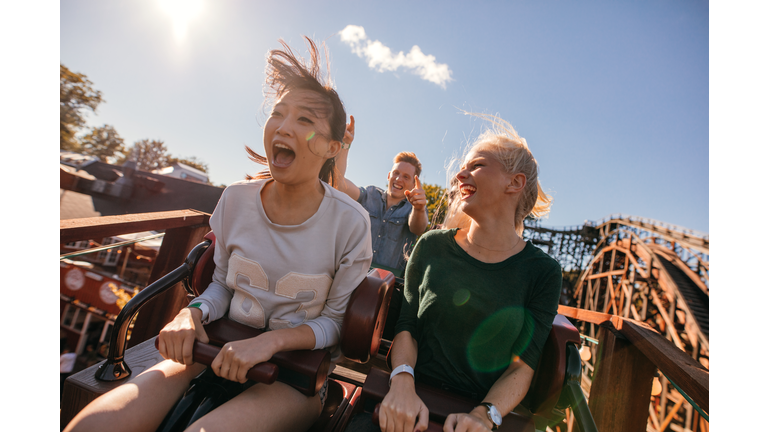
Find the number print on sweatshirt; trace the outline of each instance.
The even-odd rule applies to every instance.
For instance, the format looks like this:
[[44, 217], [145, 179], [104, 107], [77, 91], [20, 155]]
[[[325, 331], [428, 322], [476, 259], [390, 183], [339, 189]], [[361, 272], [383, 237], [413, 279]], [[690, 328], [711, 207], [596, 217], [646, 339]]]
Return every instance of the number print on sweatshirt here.
[[[236, 254], [232, 254], [229, 261], [229, 268], [227, 276], [227, 285], [234, 290], [234, 295], [230, 305], [230, 317], [236, 321], [258, 328], [265, 328], [265, 309], [255, 295], [255, 288], [265, 292], [269, 292], [269, 279], [260, 264]], [[318, 317], [322, 311], [332, 284], [332, 278], [327, 275], [308, 275], [294, 272], [290, 272], [278, 281], [275, 288], [275, 295], [289, 299], [296, 299], [300, 293], [310, 293], [313, 298], [299, 303], [293, 314], [298, 314], [304, 310], [304, 316], [300, 322], [293, 323], [289, 320], [278, 317], [269, 319], [269, 325], [271, 329], [289, 328]], [[247, 279], [247, 283], [242, 278]]]
[[245, 324], [258, 328], [265, 328], [265, 315], [263, 307], [256, 297], [244, 287], [238, 284], [238, 280], [240, 276], [248, 278], [248, 288], [261, 290], [267, 292], [269, 285], [268, 278], [259, 263], [240, 256], [236, 254], [232, 254], [229, 261], [229, 268], [227, 274], [227, 285], [234, 290], [234, 295], [230, 304], [230, 317], [236, 321]]
[[[296, 299], [299, 294], [303, 292], [307, 292], [313, 294], [313, 298], [309, 301], [301, 302], [295, 312], [295, 314], [305, 310], [305, 316], [302, 322], [316, 318], [320, 315], [325, 304], [333, 280], [327, 275], [307, 275], [294, 272], [291, 272], [279, 279], [276, 285], [275, 294], [284, 297], [291, 299]], [[288, 320], [273, 318], [269, 321], [271, 329], [275, 329], [291, 327], [294, 325]]]

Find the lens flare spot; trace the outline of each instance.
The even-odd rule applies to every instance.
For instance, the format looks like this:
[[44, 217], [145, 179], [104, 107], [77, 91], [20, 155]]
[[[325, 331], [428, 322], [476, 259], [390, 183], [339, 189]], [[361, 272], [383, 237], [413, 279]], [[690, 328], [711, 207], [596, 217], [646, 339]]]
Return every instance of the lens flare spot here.
[[470, 339], [467, 349], [467, 356], [470, 366], [478, 372], [494, 372], [508, 367], [510, 363], [519, 359], [519, 355], [525, 351], [529, 344], [533, 335], [534, 321], [529, 312], [522, 306], [502, 308], [484, 320], [477, 328]]
[[308, 141], [315, 137], [315, 132], [313, 131], [311, 132], [307, 135], [306, 140]]
[[470, 294], [469, 290], [465, 289], [459, 289], [454, 293], [453, 298], [453, 303], [457, 306], [461, 306], [467, 303], [467, 302], [470, 298]]

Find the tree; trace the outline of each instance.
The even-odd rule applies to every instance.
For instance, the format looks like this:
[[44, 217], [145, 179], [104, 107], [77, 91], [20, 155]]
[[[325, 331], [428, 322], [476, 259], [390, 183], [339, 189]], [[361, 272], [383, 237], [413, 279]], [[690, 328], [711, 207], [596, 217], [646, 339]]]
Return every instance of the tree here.
[[60, 63], [60, 148], [66, 150], [77, 151], [80, 147], [75, 137], [76, 133], [85, 126], [85, 114], [88, 109], [95, 113], [97, 106], [103, 102], [101, 92], [92, 88], [92, 82], [83, 74], [73, 72]]
[[98, 157], [102, 162], [111, 162], [125, 157], [126, 152], [123, 139], [111, 125], [104, 125], [97, 128], [93, 128], [89, 134], [82, 138], [80, 142], [80, 148], [82, 153]]
[[428, 184], [423, 184], [422, 187], [424, 189], [427, 201], [427, 207], [430, 224], [442, 224], [447, 208], [447, 193], [446, 189], [438, 185]]
[[137, 165], [136, 169], [146, 171], [151, 171], [161, 169], [170, 166], [174, 163], [179, 162], [204, 172], [208, 174], [208, 166], [205, 162], [194, 157], [181, 158], [175, 157], [169, 154], [162, 140], [154, 140], [144, 139], [134, 143], [132, 147], [128, 150], [127, 155], [117, 161], [117, 165], [123, 165], [127, 160], [135, 161]]
[[127, 159], [137, 162], [137, 170], [150, 171], [163, 168], [169, 166], [170, 155], [168, 153], [163, 141], [157, 140], [142, 139], [134, 143], [129, 152]]

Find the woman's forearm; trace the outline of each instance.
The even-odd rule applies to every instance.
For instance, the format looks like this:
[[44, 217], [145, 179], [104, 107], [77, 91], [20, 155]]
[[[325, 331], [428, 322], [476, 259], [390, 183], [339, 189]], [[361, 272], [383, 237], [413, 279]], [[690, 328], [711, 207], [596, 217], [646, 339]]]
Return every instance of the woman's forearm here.
[[315, 345], [315, 336], [313, 331], [308, 325], [301, 325], [294, 328], [281, 329], [266, 332], [256, 338], [266, 339], [262, 342], [268, 343], [270, 350], [273, 354], [278, 352], [299, 350], [306, 349], [313, 349]]
[[[392, 377], [389, 391], [382, 402], [379, 417], [379, 425], [382, 431], [400, 430], [405, 431], [424, 430], [428, 427], [429, 410], [415, 392], [415, 383], [414, 378], [411, 374], [402, 372]], [[392, 347], [391, 364], [393, 368], [403, 365], [415, 366], [417, 358], [417, 343], [409, 331], [402, 331], [395, 336]]]
[[358, 187], [351, 181], [346, 178], [347, 163], [348, 157], [349, 149], [341, 149], [336, 158], [336, 168], [340, 177], [338, 184], [338, 189], [357, 201], [360, 194]]
[[[534, 372], [526, 363], [519, 359], [511, 364], [501, 377], [496, 381], [482, 401], [491, 403], [496, 407], [503, 416], [512, 411], [522, 400], [529, 389]], [[487, 419], [486, 408], [481, 406], [474, 409], [472, 413], [477, 412], [482, 418]]]
[[415, 368], [418, 350], [416, 341], [408, 331], [402, 331], [395, 336], [392, 343], [392, 351], [390, 361], [392, 368], [405, 364]]

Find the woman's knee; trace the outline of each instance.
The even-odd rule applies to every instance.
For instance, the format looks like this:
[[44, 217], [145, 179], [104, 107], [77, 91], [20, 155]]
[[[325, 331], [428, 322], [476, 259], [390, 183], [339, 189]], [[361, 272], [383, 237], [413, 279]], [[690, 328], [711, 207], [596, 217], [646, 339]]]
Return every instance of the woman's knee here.
[[85, 407], [67, 426], [66, 431], [113, 430], [154, 430], [174, 403], [187, 389], [191, 380], [206, 368], [201, 365], [186, 366], [165, 360], [137, 375], [118, 387], [100, 396]]

